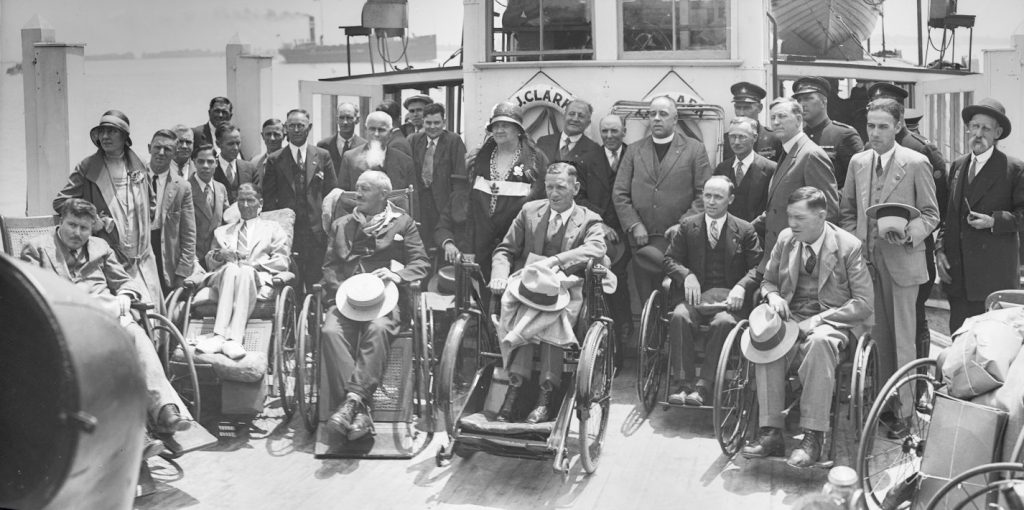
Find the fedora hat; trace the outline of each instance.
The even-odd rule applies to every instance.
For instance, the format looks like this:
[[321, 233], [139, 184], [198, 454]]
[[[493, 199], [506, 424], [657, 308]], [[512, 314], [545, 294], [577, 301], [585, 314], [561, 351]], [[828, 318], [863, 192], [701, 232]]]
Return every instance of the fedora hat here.
[[336, 294], [336, 302], [339, 312], [344, 316], [352, 320], [365, 322], [385, 316], [395, 308], [398, 298], [398, 289], [391, 281], [386, 284], [378, 277], [369, 273], [363, 273], [352, 276], [341, 283]]
[[789, 320], [783, 321], [779, 315], [767, 304], [761, 304], [752, 311], [749, 317], [749, 326], [743, 333], [741, 339], [741, 348], [745, 357], [752, 362], [762, 364], [773, 362], [781, 358], [794, 346], [799, 334], [799, 327], [796, 322]]
[[526, 265], [523, 270], [509, 279], [508, 289], [516, 299], [532, 308], [543, 311], [557, 311], [563, 309], [569, 303], [570, 297], [569, 291], [561, 286], [559, 278], [551, 268], [537, 264]]
[[442, 294], [449, 295], [455, 293], [455, 268], [452, 264], [439, 268], [428, 284], [428, 290]]
[[984, 98], [977, 103], [965, 107], [962, 111], [962, 118], [965, 125], [970, 123], [971, 118], [977, 114], [984, 114], [995, 118], [1003, 130], [1001, 135], [998, 140], [1004, 139], [1010, 134], [1012, 125], [1005, 113], [1005, 107], [997, 100], [990, 98]]
[[877, 224], [880, 237], [884, 237], [890, 232], [896, 233], [902, 235], [905, 231], [909, 221], [920, 216], [920, 211], [916, 208], [906, 204], [892, 202], [890, 203], [882, 203], [871, 206], [865, 211], [869, 218], [877, 219]]
[[498, 122], [507, 122], [518, 126], [521, 131], [526, 132], [523, 123], [523, 109], [511, 102], [507, 101], [503, 101], [495, 105], [492, 111], [492, 115], [486, 127], [486, 131], [490, 132], [494, 124]]
[[613, 243], [606, 240], [606, 249], [607, 247], [606, 255], [609, 260], [609, 265], [612, 266], [618, 263], [624, 255], [626, 251], [626, 246], [624, 238], [620, 238], [618, 242]]
[[108, 127], [112, 127], [121, 131], [125, 136], [125, 146], [129, 148], [132, 144], [130, 137], [130, 122], [127, 116], [123, 112], [116, 110], [108, 110], [102, 115], [100, 120], [97, 125], [90, 130], [90, 138], [97, 148], [101, 147], [99, 139], [99, 131], [103, 128]]
[[667, 250], [669, 243], [668, 239], [664, 236], [650, 236], [648, 244], [638, 249], [635, 254], [635, 259], [638, 266], [643, 269], [650, 272], [663, 272], [664, 268], [663, 263], [665, 251]]

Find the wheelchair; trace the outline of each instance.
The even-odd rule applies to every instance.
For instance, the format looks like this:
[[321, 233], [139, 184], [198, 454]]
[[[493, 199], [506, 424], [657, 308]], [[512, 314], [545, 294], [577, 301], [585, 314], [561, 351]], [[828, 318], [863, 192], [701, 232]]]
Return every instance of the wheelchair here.
[[[273, 292], [268, 300], [258, 300], [246, 326], [246, 331], [242, 343], [247, 355], [236, 362], [220, 354], [195, 354], [193, 345], [199, 336], [212, 332], [218, 303], [216, 299], [208, 299], [199, 293], [200, 288], [192, 281], [173, 291], [167, 298], [168, 308], [183, 333], [184, 344], [190, 348], [171, 350], [169, 370], [173, 373], [181, 369], [187, 355], [193, 357], [200, 390], [205, 393], [203, 415], [219, 418], [218, 427], [224, 433], [229, 433], [232, 426], [243, 424], [250, 426], [253, 419], [262, 412], [268, 394], [279, 397], [281, 407], [287, 417], [291, 417], [296, 408], [296, 395], [294, 379], [296, 360], [296, 326], [300, 285], [291, 261], [292, 270], [276, 274], [271, 281]], [[279, 223], [288, 235], [288, 250], [290, 251], [295, 213], [288, 208], [260, 213], [262, 219]]]
[[[908, 496], [915, 508], [1001, 508], [1024, 509], [1023, 489], [1024, 473], [1024, 430], [1017, 438], [1009, 458], [1004, 461], [985, 464], [969, 469], [953, 478], [928, 498], [919, 498], [920, 483], [917, 477], [929, 444], [929, 434], [937, 395], [947, 390], [935, 359], [925, 358], [913, 361], [902, 367], [890, 378], [882, 389], [869, 414], [860, 439], [856, 463], [862, 489], [867, 500], [879, 506], [891, 490], [895, 490], [903, 482], [910, 480], [916, 481], [911, 492]], [[893, 439], [882, 433], [887, 427], [881, 419], [882, 413], [892, 408], [891, 403], [896, 398], [915, 398], [911, 416], [902, 416], [902, 410], [896, 412], [897, 417], [911, 424], [903, 437]], [[986, 311], [1024, 306], [1024, 290], [1008, 290], [991, 293], [986, 300]], [[996, 459], [1001, 457], [1002, 449], [997, 449]]]
[[[487, 315], [478, 289], [485, 285], [479, 265], [470, 257], [465, 256], [456, 268], [456, 310], [458, 317], [449, 330], [439, 368], [438, 401], [451, 442], [436, 453], [436, 464], [441, 467], [456, 454], [464, 457], [480, 450], [495, 455], [529, 459], [553, 459], [553, 470], [566, 478], [570, 468], [569, 442], [573, 415], [577, 417], [580, 456], [583, 469], [589, 475], [597, 470], [608, 422], [613, 366], [611, 336], [613, 322], [607, 315], [601, 284], [607, 270], [591, 261], [584, 275], [583, 304], [574, 330], [581, 347], [573, 347], [565, 351], [561, 402], [557, 415], [552, 422], [533, 424], [491, 422], [485, 415], [499, 408], [504, 396], [496, 376], [502, 361], [496, 330], [491, 318]], [[498, 299], [492, 299], [490, 314], [495, 312]]]

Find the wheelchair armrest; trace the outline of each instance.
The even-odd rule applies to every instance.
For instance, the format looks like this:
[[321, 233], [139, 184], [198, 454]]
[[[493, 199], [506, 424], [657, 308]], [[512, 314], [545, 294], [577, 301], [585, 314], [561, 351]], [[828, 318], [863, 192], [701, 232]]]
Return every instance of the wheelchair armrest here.
[[136, 299], [133, 299], [130, 306], [132, 310], [141, 311], [150, 311], [155, 309], [155, 305], [150, 303], [142, 302]]
[[662, 280], [661, 287], [666, 296], [670, 296], [673, 282], [671, 276], [667, 276]]
[[272, 281], [273, 287], [277, 288], [281, 288], [289, 285], [293, 283], [295, 279], [295, 274], [289, 271], [284, 271], [273, 276]]

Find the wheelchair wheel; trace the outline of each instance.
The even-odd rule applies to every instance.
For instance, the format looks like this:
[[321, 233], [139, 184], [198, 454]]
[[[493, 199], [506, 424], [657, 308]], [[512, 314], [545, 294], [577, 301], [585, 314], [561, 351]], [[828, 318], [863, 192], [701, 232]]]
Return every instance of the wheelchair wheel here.
[[[192, 353], [184, 341], [183, 337], [177, 327], [168, 319], [162, 315], [150, 312], [147, 316], [151, 338], [156, 343], [166, 376], [174, 389], [188, 409], [194, 420], [198, 422], [201, 418], [201, 395], [199, 389], [199, 384]], [[173, 359], [180, 354], [181, 361]]]
[[[911, 402], [912, 409], [918, 384], [926, 384], [933, 395], [941, 383], [936, 377], [937, 368], [935, 359], [919, 359], [903, 366], [888, 380], [876, 397], [862, 429], [856, 461], [862, 489], [867, 499], [880, 506], [888, 491], [898, 484], [919, 471], [922, 456], [926, 447], [931, 417], [915, 410], [905, 417], [898, 401]], [[906, 432], [897, 437], [888, 437], [896, 434], [882, 421], [885, 415], [893, 416], [906, 425]]]
[[463, 313], [452, 324], [448, 333], [439, 368], [438, 391], [436, 400], [444, 416], [446, 430], [451, 436], [472, 391], [479, 363], [477, 334], [482, 333], [479, 322], [484, 319], [469, 313]]
[[277, 392], [283, 409], [287, 417], [291, 417], [296, 409], [298, 397], [297, 387], [295, 377], [297, 361], [296, 350], [296, 301], [294, 289], [290, 286], [285, 286], [278, 296], [275, 310], [273, 347], [274, 345], [274, 369], [277, 385]]
[[866, 334], [859, 339], [855, 355], [851, 387], [852, 395], [850, 406], [853, 415], [854, 437], [859, 437], [866, 415], [871, 408], [879, 389], [878, 361], [878, 355], [875, 342]]
[[416, 359], [414, 363], [415, 377], [415, 391], [414, 396], [416, 404], [415, 415], [427, 421], [429, 430], [433, 431], [433, 402], [434, 391], [433, 384], [435, 361], [433, 350], [434, 328], [433, 315], [428, 307], [425, 295], [420, 294], [416, 304], [416, 320], [414, 324], [414, 337], [416, 348], [414, 348]]
[[316, 310], [314, 295], [310, 294], [305, 297], [297, 322], [294, 378], [295, 402], [307, 430], [311, 432], [315, 431], [319, 422], [318, 406], [319, 390], [319, 354], [316, 340], [319, 336], [320, 320], [320, 310]]
[[757, 403], [753, 364], [743, 356], [739, 346], [742, 333], [750, 326], [748, 320], [741, 320], [729, 334], [723, 343], [721, 354], [715, 376], [713, 423], [716, 438], [723, 453], [728, 457], [733, 457], [743, 445], [750, 429], [751, 421], [756, 418], [756, 407]]
[[649, 414], [657, 402], [659, 391], [667, 364], [667, 358], [664, 354], [665, 337], [667, 333], [663, 319], [664, 307], [663, 291], [656, 289], [651, 294], [644, 306], [640, 321], [640, 335], [638, 339], [638, 350], [637, 395], [643, 407], [645, 414]]
[[582, 466], [587, 474], [595, 473], [600, 459], [602, 444], [607, 427], [611, 395], [612, 367], [612, 348], [607, 323], [600, 321], [591, 324], [586, 335], [578, 366], [577, 379], [577, 411], [579, 422], [579, 434]]
[[960, 474], [941, 487], [927, 503], [926, 509], [949, 508], [951, 504], [956, 504], [952, 508], [959, 510], [964, 508], [1007, 509], [1024, 509], [1024, 501], [1021, 494], [1024, 489], [1024, 465], [1013, 462], [1002, 462], [978, 466]]

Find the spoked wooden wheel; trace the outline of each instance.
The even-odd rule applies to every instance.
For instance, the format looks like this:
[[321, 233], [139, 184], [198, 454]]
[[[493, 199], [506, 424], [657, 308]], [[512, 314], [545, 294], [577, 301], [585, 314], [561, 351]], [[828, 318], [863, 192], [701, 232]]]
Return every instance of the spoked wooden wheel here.
[[285, 286], [277, 299], [274, 324], [274, 368], [276, 379], [278, 396], [286, 416], [291, 417], [296, 409], [298, 397], [295, 378], [297, 361], [296, 318], [296, 302], [294, 290], [291, 286]]
[[664, 301], [661, 289], [656, 289], [651, 294], [644, 306], [641, 317], [640, 326], [640, 335], [638, 341], [638, 350], [637, 395], [643, 407], [645, 414], [649, 414], [657, 402], [659, 391], [667, 364], [667, 359], [664, 352], [666, 330], [663, 318], [664, 310]]
[[[936, 379], [936, 361], [931, 359], [919, 359], [903, 366], [887, 381], [875, 399], [861, 433], [856, 463], [865, 498], [875, 505], [880, 505], [889, 491], [919, 471], [922, 456], [927, 445], [931, 416], [918, 411], [915, 404], [919, 385], [924, 386], [931, 396], [942, 383]], [[893, 430], [894, 419], [903, 425], [902, 430]], [[909, 407], [909, 412], [902, 410]]]
[[716, 438], [724, 454], [729, 457], [734, 456], [743, 445], [750, 429], [751, 422], [756, 416], [756, 389], [754, 383], [754, 365], [743, 356], [740, 347], [740, 338], [749, 325], [748, 321], [743, 320], [730, 332], [723, 343], [721, 354], [716, 372], [713, 405], [713, 424]]
[[446, 432], [452, 435], [472, 390], [475, 377], [479, 368], [478, 343], [476, 335], [484, 334], [479, 323], [482, 319], [478, 316], [468, 313], [463, 313], [453, 323], [449, 330], [440, 362], [437, 384], [438, 390], [436, 401], [444, 415]]
[[577, 406], [579, 422], [579, 434], [582, 466], [586, 473], [591, 474], [596, 471], [600, 458], [603, 441], [607, 428], [611, 394], [612, 370], [612, 348], [607, 323], [600, 321], [592, 324], [586, 335], [578, 366], [577, 381]]
[[968, 470], [952, 479], [937, 492], [927, 504], [926, 509], [948, 508], [955, 503], [954, 510], [967, 509], [978, 509], [993, 510], [998, 509], [1019, 510], [1024, 509], [1024, 465], [1012, 462], [1002, 462], [979, 466]]
[[297, 343], [295, 353], [294, 387], [295, 391], [295, 401], [307, 429], [311, 432], [315, 431], [319, 422], [318, 408], [319, 386], [319, 354], [316, 341], [319, 335], [320, 321], [320, 310], [316, 309], [314, 295], [309, 293], [304, 300], [297, 322]]
[[177, 327], [168, 319], [162, 315], [151, 312], [147, 314], [152, 339], [156, 344], [163, 366], [165, 374], [172, 386], [188, 409], [194, 420], [198, 422], [201, 417], [201, 399], [198, 380], [192, 353], [185, 344], [183, 337]]

